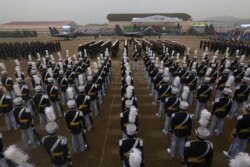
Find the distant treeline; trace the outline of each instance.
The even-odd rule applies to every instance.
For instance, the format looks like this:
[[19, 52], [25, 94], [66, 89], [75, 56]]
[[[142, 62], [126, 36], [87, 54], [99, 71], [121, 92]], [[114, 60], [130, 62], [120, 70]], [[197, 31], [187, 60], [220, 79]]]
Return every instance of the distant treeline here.
[[15, 37], [19, 38], [26, 37], [37, 37], [38, 35], [39, 34], [35, 31], [19, 30], [15, 30], [17, 31], [0, 31], [0, 38]]

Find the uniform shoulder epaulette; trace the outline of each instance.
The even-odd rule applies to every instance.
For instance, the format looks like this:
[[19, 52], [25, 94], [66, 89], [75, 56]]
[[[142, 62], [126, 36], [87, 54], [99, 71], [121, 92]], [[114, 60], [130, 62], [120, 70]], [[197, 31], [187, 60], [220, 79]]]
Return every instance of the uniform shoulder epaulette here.
[[30, 109], [26, 107], [25, 110], [26, 113], [31, 113]]
[[175, 117], [175, 113], [173, 113], [171, 117], [174, 118]]
[[241, 115], [237, 117], [237, 120], [241, 120], [243, 117], [243, 115]]
[[49, 98], [48, 95], [44, 94], [43, 97], [45, 98]]
[[190, 147], [191, 146], [191, 142], [189, 141], [188, 140], [185, 144], [185, 147]]
[[11, 99], [11, 97], [8, 93], [7, 95], [6, 93], [5, 98], [10, 99]]
[[215, 98], [215, 102], [219, 102], [219, 98]]
[[86, 99], [89, 100], [90, 98], [90, 96], [86, 95]]
[[122, 118], [123, 117], [123, 113], [120, 113], [120, 117]]
[[120, 139], [119, 142], [119, 146], [121, 146], [123, 141], [123, 139]]
[[61, 139], [61, 144], [66, 145], [67, 144], [67, 140], [66, 137], [60, 136], [57, 137]]
[[44, 142], [49, 136], [48, 134], [46, 137], [45, 135], [42, 139], [42, 143], [44, 143]]
[[139, 139], [140, 146], [143, 146], [143, 140], [141, 139]]

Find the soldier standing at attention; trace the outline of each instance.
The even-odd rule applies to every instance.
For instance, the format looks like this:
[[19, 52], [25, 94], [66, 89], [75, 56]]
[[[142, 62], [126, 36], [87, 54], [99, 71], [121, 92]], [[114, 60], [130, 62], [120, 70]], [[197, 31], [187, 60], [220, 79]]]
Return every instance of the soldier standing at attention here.
[[46, 130], [49, 135], [46, 136], [42, 139], [42, 143], [44, 147], [47, 152], [51, 157], [51, 160], [53, 167], [72, 167], [72, 161], [71, 157], [67, 144], [67, 140], [66, 138], [62, 136], [56, 135], [58, 128], [58, 126], [56, 122], [49, 122], [46, 126]]
[[76, 110], [76, 104], [74, 100], [69, 100], [67, 103], [68, 108], [69, 110], [64, 114], [67, 125], [68, 128], [70, 129], [72, 138], [72, 144], [74, 152], [77, 152], [78, 144], [81, 152], [82, 152], [86, 150], [87, 149], [87, 145], [85, 140], [85, 136], [83, 132], [84, 121], [83, 114], [81, 111]]
[[128, 124], [126, 128], [126, 135], [129, 137], [124, 139], [119, 140], [120, 156], [123, 166], [124, 167], [135, 167], [131, 165], [129, 159], [133, 149], [138, 149], [138, 150], [141, 154], [141, 161], [138, 166], [138, 167], [142, 167], [144, 166], [143, 155], [143, 140], [139, 138], [136, 138], [137, 131], [135, 130], [137, 129], [135, 125], [133, 124]]
[[233, 132], [232, 133], [233, 140], [229, 148], [228, 152], [224, 151], [223, 150], [224, 155], [225, 155], [231, 158], [235, 156], [239, 153], [242, 152], [246, 152], [248, 141], [248, 140], [250, 136], [250, 104], [248, 104], [243, 115], [238, 116], [238, 120], [235, 128]]
[[210, 136], [209, 130], [206, 127], [209, 121], [208, 121], [211, 115], [205, 108], [201, 113], [201, 116], [199, 121], [200, 125], [200, 127], [196, 130], [197, 138], [196, 140], [188, 141], [185, 144], [184, 152], [184, 156], [183, 160], [184, 160], [185, 167], [211, 167], [213, 158], [213, 143], [212, 143], [206, 139]]
[[189, 137], [191, 135], [192, 127], [192, 115], [186, 112], [189, 106], [187, 102], [183, 101], [181, 101], [180, 104], [180, 112], [179, 112], [172, 114], [172, 119], [170, 128], [170, 132], [173, 133], [172, 138], [171, 148], [168, 148], [167, 151], [170, 155], [172, 157], [174, 157], [176, 151], [176, 147], [178, 143], [179, 145], [179, 150], [181, 157], [183, 157], [184, 151], [185, 141], [186, 143], [187, 137]]

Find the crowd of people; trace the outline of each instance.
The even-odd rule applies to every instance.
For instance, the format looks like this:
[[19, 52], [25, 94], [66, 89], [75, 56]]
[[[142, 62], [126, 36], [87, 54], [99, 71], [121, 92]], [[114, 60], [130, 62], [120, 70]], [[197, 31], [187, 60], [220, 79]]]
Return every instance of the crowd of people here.
[[144, 165], [143, 146], [143, 140], [139, 138], [137, 138], [138, 126], [138, 112], [137, 99], [135, 95], [135, 90], [134, 83], [131, 71], [130, 63], [128, 55], [128, 48], [127, 41], [126, 39], [124, 46], [124, 51], [122, 56], [121, 57], [121, 80], [122, 84], [121, 89], [122, 104], [121, 107], [122, 111], [120, 114], [120, 122], [122, 137], [119, 141], [120, 159], [121, 157], [122, 165], [124, 167], [143, 167]]
[[58, 41], [52, 42], [53, 41], [47, 42], [38, 41], [34, 42], [0, 42], [0, 59], [6, 59], [10, 58], [17, 59], [22, 58], [27, 59], [29, 54], [30, 55], [33, 57], [36, 57], [36, 54], [39, 53], [43, 55], [45, 55], [45, 50], [47, 50], [51, 53], [60, 51], [61, 49], [60, 41], [59, 43]]
[[[250, 96], [249, 92], [250, 74], [250, 69], [249, 64], [244, 63], [245, 55], [239, 56], [237, 52], [236, 55], [231, 61], [228, 56], [228, 52], [222, 57], [220, 63], [217, 59], [217, 56], [212, 56], [212, 59], [210, 60], [206, 51], [203, 55], [200, 63], [197, 59], [197, 50], [192, 57], [188, 50], [181, 60], [179, 53], [173, 52], [169, 53], [167, 48], [163, 50], [163, 54], [157, 57], [154, 51], [150, 47], [150, 42], [144, 40], [145, 55], [143, 59], [145, 65], [144, 70], [145, 75], [150, 94], [154, 98], [153, 105], [159, 104], [159, 110], [156, 114], [157, 117], [164, 116], [165, 120], [162, 132], [166, 136], [171, 135], [172, 141], [167, 151], [170, 157], [174, 157], [176, 153], [176, 147], [179, 146], [179, 153], [181, 157], [181, 161], [186, 167], [197, 166], [204, 167], [212, 166], [214, 148], [213, 143], [209, 141], [209, 137], [214, 135], [219, 136], [223, 134], [223, 129], [224, 119], [232, 119], [236, 118], [237, 122], [234, 130], [232, 130], [232, 141], [227, 151], [220, 152], [232, 160], [235, 161], [241, 166], [249, 166], [249, 155], [246, 153], [247, 145], [250, 135]], [[187, 139], [192, 133], [192, 121], [199, 120], [200, 127], [195, 130], [197, 136], [197, 140], [189, 141]], [[195, 112], [191, 112], [188, 107], [194, 104], [196, 105]], [[216, 97], [212, 100], [211, 93], [216, 91]], [[213, 103], [212, 109], [207, 109], [208, 103]], [[241, 157], [247, 157], [246, 159]]]
[[217, 51], [222, 54], [229, 53], [230, 56], [233, 56], [237, 50], [238, 54], [248, 56], [250, 53], [250, 45], [242, 42], [237, 41], [225, 40], [201, 40], [200, 43], [200, 49], [206, 50], [204, 49], [206, 49], [210, 51], [215, 52]]
[[[27, 72], [28, 76], [26, 76], [20, 65], [19, 61], [15, 60], [16, 65], [15, 70], [15, 81], [9, 76], [4, 63], [0, 64], [1, 73], [0, 96], [0, 111], [6, 119], [6, 126], [8, 130], [20, 129], [23, 147], [36, 149], [39, 145], [43, 145], [45, 149], [51, 157], [51, 162], [53, 166], [68, 167], [73, 166], [71, 156], [66, 137], [57, 134], [58, 128], [57, 119], [64, 117], [66, 124], [71, 134], [72, 140], [72, 147], [74, 152], [82, 152], [88, 149], [85, 133], [93, 130], [94, 123], [91, 117], [100, 115], [100, 106], [111, 82], [112, 75], [111, 66], [111, 61], [108, 48], [104, 52], [100, 52], [100, 57], [99, 55], [92, 65], [86, 51], [82, 54], [80, 51], [77, 55], [70, 56], [67, 50], [66, 59], [62, 59], [61, 53], [58, 53], [59, 58], [57, 63], [52, 55], [46, 49], [46, 56], [42, 58], [39, 53], [37, 56], [37, 61], [35, 62], [29, 57]], [[9, 149], [4, 149], [1, 135], [0, 145], [1, 149], [0, 166], [9, 167], [12, 162], [15, 166], [22, 165], [28, 167], [33, 165], [27, 162], [27, 158], [21, 161], [13, 161], [7, 154]], [[36, 114], [39, 118], [40, 126], [48, 135], [41, 138], [36, 129], [39, 125], [33, 119]], [[32, 86], [27, 86], [29, 81]], [[16, 147], [11, 152], [18, 150]]]
[[[245, 56], [235, 51], [235, 56], [231, 59], [227, 50], [224, 56], [219, 61], [216, 55], [209, 57], [208, 53], [204, 52], [201, 60], [197, 60], [197, 50], [191, 55], [188, 47], [181, 60], [180, 55], [176, 50], [182, 45], [177, 43], [161, 42], [143, 40], [141, 45], [139, 41], [134, 40], [133, 67], [131, 68], [128, 52], [128, 41], [125, 40], [124, 49], [121, 58], [121, 109], [120, 118], [121, 138], [119, 142], [119, 150], [122, 167], [144, 167], [144, 159], [143, 139], [137, 138], [139, 124], [137, 99], [135, 93], [134, 80], [130, 71], [139, 69], [138, 62], [139, 58], [143, 57], [145, 80], [153, 100], [153, 105], [159, 105], [159, 110], [155, 113], [157, 117], [164, 117], [163, 135], [171, 136], [171, 143], [166, 150], [171, 158], [175, 157], [178, 148], [181, 163], [186, 167], [211, 167], [213, 162], [214, 149], [217, 149], [209, 139], [213, 135], [219, 136], [227, 132], [223, 131], [224, 120], [229, 119], [238, 123], [232, 131], [232, 141], [227, 150], [220, 152], [230, 159], [230, 167], [237, 167], [240, 163], [241, 167], [249, 166], [250, 157], [246, 152], [247, 146], [250, 136], [250, 90], [249, 86], [250, 80], [250, 65], [245, 62]], [[20, 129], [22, 138], [22, 142], [25, 147], [36, 149], [41, 143], [50, 157], [53, 166], [62, 167], [68, 167], [73, 166], [71, 155], [66, 137], [57, 134], [58, 128], [57, 119], [64, 117], [66, 126], [70, 131], [72, 139], [72, 148], [74, 152], [82, 152], [88, 150], [88, 145], [85, 133], [93, 130], [94, 123], [91, 117], [100, 115], [99, 107], [102, 103], [112, 79], [111, 61], [109, 49], [99, 48], [100, 54], [95, 62], [91, 63], [86, 50], [70, 57], [68, 50], [64, 60], [59, 52], [57, 62], [49, 51], [45, 51], [45, 57], [41, 58], [40, 54], [37, 54], [37, 61], [33, 62], [30, 54], [28, 58], [27, 77], [21, 67], [19, 61], [15, 59], [15, 81], [9, 76], [4, 63], [0, 63], [1, 74], [0, 93], [0, 111], [6, 119], [7, 130]], [[20, 151], [16, 146], [10, 146], [5, 150], [2, 142], [5, 138], [0, 135], [0, 165], [7, 165], [11, 164], [33, 166], [28, 163], [27, 156]], [[38, 124], [32, 120], [38, 114], [40, 126], [48, 135], [41, 139], [36, 130]], [[193, 121], [198, 121], [200, 126], [194, 131], [198, 139], [192, 140], [187, 140], [193, 133]], [[22, 160], [16, 161], [8, 155], [18, 153]], [[190, 106], [195, 106], [195, 112], [190, 111]], [[212, 103], [212, 109], [208, 108], [208, 103]], [[32, 83], [30, 88], [27, 82]], [[211, 95], [215, 92], [215, 98]], [[167, 47], [171, 45], [171, 50]]]

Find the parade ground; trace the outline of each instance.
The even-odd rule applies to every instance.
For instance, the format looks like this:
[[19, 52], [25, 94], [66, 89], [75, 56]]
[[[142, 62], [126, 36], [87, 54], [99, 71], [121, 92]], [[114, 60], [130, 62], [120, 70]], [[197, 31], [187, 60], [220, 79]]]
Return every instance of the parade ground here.
[[[87, 151], [74, 153], [71, 144], [71, 135], [66, 125], [64, 118], [58, 118], [57, 121], [59, 125], [59, 134], [67, 137], [69, 147], [71, 150], [73, 165], [75, 167], [117, 167], [121, 166], [119, 151], [119, 139], [121, 139], [120, 123], [121, 101], [121, 76], [120, 72], [121, 58], [125, 38], [120, 38], [120, 50], [117, 57], [112, 60], [112, 81], [107, 94], [104, 99], [104, 103], [100, 105], [100, 116], [92, 116], [94, 128], [92, 131], [86, 133], [87, 142], [89, 147]], [[145, 166], [150, 167], [182, 167], [181, 159], [177, 151], [175, 158], [171, 158], [167, 153], [167, 148], [170, 147], [171, 139], [171, 135], [165, 136], [162, 132], [164, 124], [164, 117], [159, 118], [155, 115], [159, 108], [159, 105], [152, 105], [153, 97], [149, 95], [149, 90], [147, 87], [146, 80], [143, 73], [143, 63], [142, 58], [139, 58], [139, 70], [132, 70], [132, 75], [134, 79], [135, 95], [138, 100], [139, 128], [138, 137], [143, 139], [144, 143], [144, 154]], [[3, 114], [0, 118], [0, 131], [3, 135], [3, 139], [4, 147], [14, 143], [21, 147], [26, 152], [30, 155], [30, 162], [34, 163], [37, 167], [47, 167], [51, 166], [50, 157], [41, 145], [35, 149], [25, 149], [21, 142], [21, 130], [14, 130], [8, 131], [6, 126]], [[236, 119], [225, 118], [223, 133], [220, 137], [214, 135], [208, 139], [214, 144], [214, 154], [212, 167], [227, 167], [229, 162], [227, 158], [221, 151], [228, 150], [230, 143], [230, 135], [236, 124]], [[61, 51], [62, 56], [65, 57], [65, 49], [69, 50], [70, 55], [77, 53], [78, 45], [95, 39], [92, 37], [83, 37], [67, 40], [63, 40], [58, 38], [46, 37], [39, 37], [37, 38], [6, 38], [0, 40], [4, 42], [25, 41], [41, 41], [60, 40], [62, 50]], [[201, 56], [204, 51], [199, 49], [200, 41], [203, 37], [187, 36], [162, 36], [161, 40], [165, 39], [181, 43], [190, 48], [191, 57], [196, 48], [198, 51], [198, 60], [200, 61]], [[14, 60], [7, 59], [6, 61], [0, 60], [4, 62], [11, 77], [14, 78], [14, 69], [15, 65]], [[34, 118], [35, 126], [41, 137], [47, 135], [40, 127], [38, 113]], [[188, 140], [196, 139], [195, 130], [198, 126], [198, 120], [193, 118], [193, 126], [192, 135]], [[27, 60], [20, 60], [22, 69], [27, 77]], [[114, 41], [118, 38], [112, 37], [100, 37], [96, 40], [109, 40]], [[207, 107], [210, 111], [214, 100], [215, 91], [213, 92], [212, 97]], [[128, 53], [131, 58], [130, 65], [132, 66], [133, 59], [132, 56], [133, 51], [131, 45]], [[187, 110], [191, 113], [194, 113], [195, 107], [195, 103]], [[144, 39], [153, 39], [158, 40], [158, 37], [147, 37]], [[97, 57], [91, 57], [91, 63], [95, 62]], [[209, 52], [209, 56], [213, 56], [214, 53]], [[54, 57], [57, 58], [57, 53], [53, 53]], [[67, 110], [64, 103], [64, 112]], [[30, 85], [28, 78], [26, 83]], [[248, 144], [248, 152], [250, 151], [250, 147]], [[220, 54], [218, 59], [220, 61]]]

